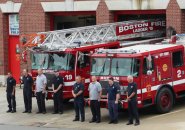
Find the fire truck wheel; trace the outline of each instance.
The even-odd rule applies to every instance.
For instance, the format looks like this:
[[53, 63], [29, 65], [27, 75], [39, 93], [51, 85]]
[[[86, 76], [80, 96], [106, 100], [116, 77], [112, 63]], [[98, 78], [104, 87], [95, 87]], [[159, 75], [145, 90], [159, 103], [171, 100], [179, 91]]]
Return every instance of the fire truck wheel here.
[[172, 108], [173, 106], [173, 99], [174, 101], [173, 95], [170, 89], [166, 88], [162, 88], [161, 91], [160, 89], [157, 96], [156, 105], [158, 112], [162, 114], [165, 113], [169, 112]]

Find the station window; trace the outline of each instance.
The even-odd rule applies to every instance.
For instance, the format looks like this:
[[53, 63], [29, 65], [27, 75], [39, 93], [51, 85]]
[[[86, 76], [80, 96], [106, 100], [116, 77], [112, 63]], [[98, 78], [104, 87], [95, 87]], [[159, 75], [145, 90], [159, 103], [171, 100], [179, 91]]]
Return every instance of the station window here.
[[144, 57], [143, 64], [143, 74], [147, 74], [147, 71], [150, 70], [154, 70], [154, 57], [152, 55], [151, 60], [152, 58], [151, 62], [149, 62], [147, 56], [145, 59]]
[[182, 51], [176, 51], [178, 52], [173, 52], [172, 56], [173, 55], [173, 57], [172, 57], [173, 59], [173, 67], [178, 67], [183, 65], [183, 58]]

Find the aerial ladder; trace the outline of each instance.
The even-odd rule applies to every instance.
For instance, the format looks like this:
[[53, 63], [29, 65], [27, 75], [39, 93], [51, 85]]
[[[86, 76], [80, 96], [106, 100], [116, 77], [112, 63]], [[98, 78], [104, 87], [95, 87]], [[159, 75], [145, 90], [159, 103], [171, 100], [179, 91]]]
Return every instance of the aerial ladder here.
[[[40, 32], [33, 34], [26, 34], [21, 36], [21, 41], [23, 45], [23, 46], [26, 50], [28, 49], [32, 50], [35, 48], [50, 51], [61, 51], [65, 48], [77, 48], [83, 46], [89, 46], [93, 45], [109, 43], [115, 41], [124, 41], [122, 40], [137, 38], [142, 37], [146, 37], [150, 38], [151, 37], [156, 38], [161, 36], [165, 34], [165, 21], [160, 19], [156, 19], [154, 20], [138, 20], [110, 23], [109, 23], [98, 25], [89, 26], [74, 28], [60, 30], [44, 32]], [[128, 45], [131, 44], [129, 41]], [[123, 44], [126, 45], [126, 43]]]

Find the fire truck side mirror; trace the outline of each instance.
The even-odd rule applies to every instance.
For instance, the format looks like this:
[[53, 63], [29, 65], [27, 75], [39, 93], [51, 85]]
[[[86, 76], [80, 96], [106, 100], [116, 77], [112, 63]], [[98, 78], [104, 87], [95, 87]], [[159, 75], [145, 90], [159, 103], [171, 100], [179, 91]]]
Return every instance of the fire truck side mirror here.
[[148, 70], [147, 73], [148, 76], [152, 75], [152, 71], [150, 70]]

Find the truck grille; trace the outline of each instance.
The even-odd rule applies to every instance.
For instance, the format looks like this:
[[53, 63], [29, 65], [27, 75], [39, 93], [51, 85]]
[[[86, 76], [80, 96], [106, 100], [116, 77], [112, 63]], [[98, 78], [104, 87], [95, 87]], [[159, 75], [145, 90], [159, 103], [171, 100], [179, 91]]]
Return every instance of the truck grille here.
[[103, 96], [107, 95], [107, 90], [106, 90], [108, 86], [108, 81], [100, 81], [100, 83], [102, 87], [102, 94]]
[[46, 75], [47, 81], [46, 89], [49, 90], [51, 89], [53, 80], [55, 76], [55, 74], [52, 74], [44, 73], [45, 77]]

